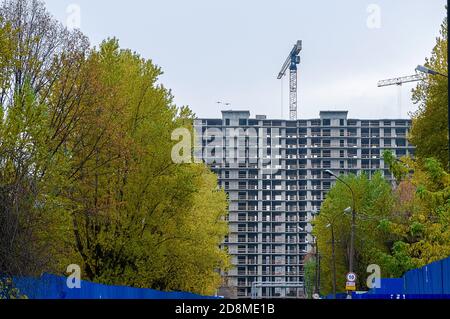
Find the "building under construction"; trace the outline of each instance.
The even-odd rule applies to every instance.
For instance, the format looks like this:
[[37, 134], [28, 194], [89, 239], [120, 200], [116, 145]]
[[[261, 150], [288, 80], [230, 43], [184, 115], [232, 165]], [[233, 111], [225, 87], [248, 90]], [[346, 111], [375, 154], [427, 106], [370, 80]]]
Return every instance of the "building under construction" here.
[[363, 172], [370, 176], [377, 171], [383, 172], [388, 179], [392, 178], [382, 158], [383, 150], [390, 150], [399, 157], [414, 154], [414, 147], [408, 143], [407, 136], [411, 124], [409, 120], [381, 119], [373, 120], [351, 119], [346, 112], [330, 111], [321, 112], [319, 118], [300, 120], [283, 120], [269, 119], [264, 116], [251, 117], [249, 112], [235, 111], [224, 111], [221, 118], [198, 119], [195, 124], [198, 135], [196, 156], [206, 162], [219, 177], [220, 185], [229, 194], [229, 235], [224, 243], [232, 257], [233, 268], [225, 276], [231, 297], [246, 298], [301, 298], [304, 294], [304, 257], [314, 249], [314, 241], [310, 234], [310, 222], [313, 215], [318, 212], [325, 197], [335, 181], [325, 170], [330, 170], [336, 174], [359, 174]]

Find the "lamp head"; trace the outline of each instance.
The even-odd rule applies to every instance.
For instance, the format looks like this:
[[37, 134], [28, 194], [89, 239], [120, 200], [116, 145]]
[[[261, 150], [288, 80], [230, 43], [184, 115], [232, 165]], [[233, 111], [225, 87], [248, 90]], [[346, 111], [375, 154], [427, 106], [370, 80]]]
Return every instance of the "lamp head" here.
[[352, 207], [349, 207], [345, 209], [344, 212], [344, 213], [348, 214], [352, 213], [353, 210]]
[[427, 74], [436, 75], [437, 73], [437, 72], [430, 69], [424, 66], [420, 65], [418, 65], [416, 69], [416, 72], [419, 72]]
[[324, 172], [332, 176], [336, 176], [331, 170], [327, 170]]

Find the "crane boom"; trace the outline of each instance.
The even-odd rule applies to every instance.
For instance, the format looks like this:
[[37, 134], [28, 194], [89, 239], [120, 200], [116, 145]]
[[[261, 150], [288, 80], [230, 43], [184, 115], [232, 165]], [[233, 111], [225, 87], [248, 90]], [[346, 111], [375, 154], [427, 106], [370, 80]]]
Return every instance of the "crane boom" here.
[[285, 76], [288, 69], [290, 70], [290, 120], [297, 120], [297, 113], [298, 103], [297, 98], [298, 84], [297, 67], [300, 63], [300, 57], [299, 55], [302, 50], [302, 40], [297, 41], [297, 42], [283, 65], [281, 70], [278, 75], [279, 80]]
[[403, 84], [414, 82], [418, 82], [424, 80], [426, 80], [427, 76], [425, 74], [421, 74], [417, 73], [417, 74], [409, 76], [395, 78], [384, 80], [378, 82], [378, 86], [379, 88], [383, 87], [394, 86], [394, 85], [398, 86], [398, 109], [401, 110], [402, 108], [402, 88]]
[[422, 81], [422, 80], [426, 79], [426, 75], [422, 74], [416, 74], [409, 76], [396, 78], [385, 80], [379, 81], [378, 83], [378, 87], [383, 87], [395, 85], [402, 85], [406, 83]]

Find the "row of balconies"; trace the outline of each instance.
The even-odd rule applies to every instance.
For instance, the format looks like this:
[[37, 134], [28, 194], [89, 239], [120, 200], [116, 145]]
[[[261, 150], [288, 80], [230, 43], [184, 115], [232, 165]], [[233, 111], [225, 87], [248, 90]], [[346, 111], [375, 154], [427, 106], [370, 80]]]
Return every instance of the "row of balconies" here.
[[[258, 217], [254, 216], [249, 216], [247, 217], [240, 217], [236, 219], [237, 218], [230, 218], [229, 222], [258, 222]], [[280, 213], [284, 211], [288, 213], [295, 213], [299, 212], [301, 213], [305, 213], [308, 211], [305, 206], [300, 209], [296, 209], [276, 210], [268, 210], [266, 209], [261, 211], [267, 212], [267, 211]], [[288, 220], [286, 217], [285, 221], [281, 216], [280, 218], [276, 218], [268, 219], [261, 220], [261, 222], [264, 222], [271, 223], [269, 222], [276, 223], [292, 222], [295, 220]], [[311, 208], [312, 211], [317, 211], [315, 210], [320, 209], [320, 206], [313, 205]], [[311, 199], [312, 202], [320, 201], [323, 199]], [[230, 209], [231, 212], [236, 212], [232, 209]], [[247, 211], [243, 211], [241, 212], [245, 212]], [[301, 221], [303, 220], [298, 220]]]
[[[248, 239], [243, 238], [239, 238], [237, 241], [237, 244], [256, 244], [260, 243], [269, 244], [307, 244], [306, 239], [302, 239], [298, 240], [295, 238], [288, 239], [284, 238], [275, 239], [269, 238], [263, 238], [260, 242], [258, 238], [246, 238]], [[229, 244], [236, 243], [236, 242], [229, 240], [227, 243]]]
[[301, 240], [293, 239], [284, 239], [286, 238], [278, 239], [264, 239], [263, 237], [262, 242], [262, 243], [285, 244], [291, 244], [306, 243], [305, 239]]
[[286, 217], [284, 221], [279, 219], [278, 220], [273, 218], [267, 217], [269, 218], [263, 217], [262, 223], [268, 223], [266, 224], [274, 223], [272, 224], [281, 223], [291, 223], [296, 222], [303, 223], [307, 222], [307, 218], [305, 217], [301, 217], [289, 216], [291, 217]]
[[286, 148], [289, 149], [305, 148], [307, 148], [307, 145], [305, 144], [286, 144]]
[[[260, 177], [257, 175], [244, 175], [240, 174], [238, 175], [239, 179], [257, 179]], [[228, 179], [231, 177], [229, 176], [225, 176], [226, 179]]]
[[[250, 212], [254, 211], [258, 211], [258, 207], [256, 206], [239, 206], [237, 209], [237, 211], [250, 211]], [[230, 210], [235, 210], [232, 208], [230, 208]]]
[[258, 271], [238, 271], [237, 275], [240, 276], [256, 276], [258, 275]]
[[[292, 178], [281, 179], [282, 180], [293, 181], [300, 180], [298, 181], [303, 181], [311, 179], [331, 179], [329, 175], [324, 173], [325, 174], [316, 174], [296, 176], [297, 178], [290, 177]], [[261, 190], [268, 190], [283, 191], [286, 189], [281, 185], [276, 185], [274, 186], [266, 185], [262, 187], [261, 186]], [[239, 190], [257, 190], [259, 189], [258, 185], [251, 185], [245, 186], [240, 184], [238, 187]], [[299, 186], [291, 185], [292, 188], [287, 190], [308, 190], [307, 186], [303, 185]], [[360, 169], [360, 167], [353, 166], [349, 166], [346, 168], [331, 168], [334, 169], [348, 170], [351, 169]], [[272, 179], [273, 180], [280, 180], [280, 179]]]
[[[294, 159], [292, 160], [285, 159], [281, 159], [281, 164], [277, 164], [283, 169], [291, 169], [296, 170], [309, 169], [309, 167], [305, 160]], [[245, 168], [247, 167], [231, 167], [229, 164], [225, 165], [212, 164], [210, 167], [218, 170], [218, 174], [219, 173], [224, 170], [249, 170], [254, 171], [264, 169], [266, 165], [262, 166], [262, 169], [259, 165], [255, 164], [251, 167]], [[259, 175], [255, 172], [252, 176]], [[297, 161], [302, 161], [302, 163], [298, 164]], [[243, 164], [244, 166], [247, 164]], [[240, 175], [244, 176], [244, 174]], [[314, 162], [313, 160], [312, 163]]]
[[[267, 297], [274, 298], [289, 298], [293, 299], [299, 297], [299, 296], [303, 296], [302, 293], [297, 293], [298, 288], [299, 289], [303, 292], [303, 288], [299, 288], [295, 287], [291, 288], [287, 288], [286, 292], [287, 292], [285, 296], [281, 291], [277, 292], [273, 292], [273, 286], [272, 289], [272, 293], [263, 292], [262, 296], [265, 298]], [[252, 296], [250, 288], [252, 287], [252, 280], [247, 283], [243, 282], [239, 282], [237, 285], [239, 289], [236, 295], [240, 298], [245, 298], [250, 297]], [[240, 290], [240, 289], [244, 289], [245, 290]]]
[[249, 248], [245, 249], [231, 250], [229, 250], [230, 254], [258, 254], [258, 252], [259, 252], [257, 248]]
[[[290, 207], [286, 209], [271, 209], [266, 207], [266, 208], [261, 210], [261, 211], [266, 212], [272, 212], [279, 213], [283, 212], [290, 213], [305, 213], [308, 211], [306, 206], [297, 207], [297, 208]], [[288, 221], [287, 217], [279, 216], [268, 216], [263, 218], [264, 219], [260, 221], [262, 222], [266, 222], [283, 223], [286, 221]], [[243, 216], [239, 216], [236, 221], [241, 222], [258, 222], [257, 218], [259, 217], [250, 215], [250, 216], [245, 217]], [[313, 201], [319, 201], [323, 199], [314, 199], [320, 197], [316, 197], [310, 200]], [[232, 212], [236, 212], [235, 210], [231, 208], [230, 211]], [[241, 210], [243, 211], [238, 211], [241, 212], [247, 212], [247, 210]], [[313, 208], [317, 207], [313, 205]], [[230, 219], [230, 221], [234, 221], [232, 220]]]
[[309, 132], [297, 134], [290, 133], [286, 133], [275, 135], [270, 133], [268, 134], [257, 134], [249, 136], [248, 135], [232, 136], [227, 135], [217, 138], [213, 141], [210, 137], [204, 135], [202, 139], [203, 144], [218, 146], [225, 145], [231, 146], [236, 144], [238, 145], [249, 144], [256, 145], [255, 141], [265, 139], [299, 139], [304, 140], [304, 139], [321, 137], [330, 138], [328, 137], [339, 138], [343, 138], [347, 137], [356, 138], [373, 138], [377, 139], [384, 138], [405, 138], [408, 136], [406, 131], [396, 130], [394, 132], [392, 128], [386, 131], [374, 130], [371, 132], [368, 130], [363, 130], [355, 132], [355, 130], [348, 131], [326, 130], [320, 130], [314, 129]]
[[377, 134], [371, 133], [373, 134], [367, 133], [363, 133], [361, 134], [361, 138], [373, 138], [377, 139], [384, 138], [402, 138], [402, 139], [407, 137], [407, 134], [405, 133], [395, 133], [397, 134], [387, 133], [385, 132], [383, 136], [380, 135], [382, 134]]
[[[268, 196], [264, 196], [263, 195], [261, 199], [258, 199], [258, 196], [248, 196], [240, 195], [237, 200], [242, 201], [256, 202], [257, 201], [275, 201], [273, 202], [280, 201], [304, 201], [309, 200], [307, 196], [288, 195], [284, 198], [283, 196], [274, 196], [272, 197]], [[286, 190], [287, 193], [297, 193], [297, 191], [295, 190]], [[235, 200], [233, 196], [230, 200]], [[245, 206], [241, 206], [244, 210], [245, 210]], [[279, 191], [272, 191], [275, 192], [281, 192]]]
[[228, 221], [233, 222], [237, 221], [240, 222], [258, 222], [258, 218], [256, 217], [240, 217], [236, 220], [234, 220], [230, 218], [230, 220]]
[[[320, 119], [309, 121], [311, 122], [303, 121], [295, 123], [287, 122], [278, 122], [274, 125], [270, 120], [260, 120], [256, 119], [251, 125], [239, 125], [239, 127], [266, 128], [268, 129], [275, 128], [283, 130], [285, 129], [290, 131], [299, 130], [304, 130], [310, 127], [323, 127], [329, 129], [344, 129], [367, 128], [371, 127], [376, 128], [385, 127], [383, 128], [407, 127], [411, 125], [409, 121], [391, 123], [391, 121], [373, 121], [349, 120], [343, 125], [336, 125], [333, 123], [324, 125]], [[211, 128], [222, 128], [224, 127], [222, 119], [202, 119], [195, 123], [196, 127]], [[206, 121], [216, 121], [217, 123], [206, 124]]]
[[379, 155], [370, 155], [364, 154], [360, 157], [363, 159], [381, 159], [381, 156]]
[[[316, 129], [322, 125], [313, 125], [310, 132], [306, 132], [294, 133], [295, 132], [287, 133], [283, 132], [280, 134], [274, 134], [270, 132], [264, 132], [267, 134], [259, 134], [257, 133], [250, 136], [238, 136], [234, 135], [224, 134], [223, 139], [233, 139], [237, 138], [242, 140], [246, 138], [306, 138], [310, 136], [315, 136], [318, 134], [329, 137], [330, 136], [335, 137], [356, 136], [360, 136], [357, 134], [363, 134], [371, 136], [375, 138], [380, 136], [382, 132], [383, 132], [385, 137], [392, 133], [392, 130], [396, 130], [395, 134], [400, 137], [406, 137], [407, 133], [404, 131], [394, 129], [399, 126], [394, 126], [390, 125], [385, 127], [386, 131], [380, 131], [380, 125], [372, 126], [373, 125], [361, 126], [361, 131], [357, 131], [358, 128], [353, 128], [345, 130], [345, 128], [341, 127], [325, 127], [323, 125], [321, 129]], [[211, 138], [206, 132], [203, 132], [204, 140], [210, 140]], [[378, 128], [367, 133], [369, 127]], [[400, 127], [406, 127], [406, 125]]]
[[268, 223], [271, 222], [275, 223], [296, 222], [305, 222], [307, 221], [306, 217], [286, 217], [285, 219], [281, 218], [263, 218], [261, 221], [256, 217], [249, 216], [247, 217], [231, 218], [230, 216], [229, 221], [232, 222], [264, 222]]
[[[350, 149], [352, 150], [347, 150], [347, 154], [343, 153], [345, 155], [334, 153], [336, 154], [331, 154], [331, 150], [327, 150], [320, 152], [320, 149], [313, 149], [310, 155], [303, 153], [298, 154], [290, 152], [285, 154], [274, 156], [264, 156], [260, 157], [256, 156], [226, 156], [225, 158], [237, 160], [237, 164], [241, 164], [245, 167], [247, 160], [254, 162], [261, 160], [265, 160], [273, 162], [287, 160], [301, 160], [319, 158], [358, 158], [358, 154], [356, 152], [352, 152], [355, 148]], [[412, 149], [412, 146], [408, 145], [394, 145], [390, 144], [383, 147], [381, 147], [378, 145], [364, 144], [360, 149], [370, 149], [374, 150], [389, 149]], [[264, 164], [265, 169], [280, 169], [283, 167], [279, 165]], [[212, 159], [217, 160], [214, 156], [210, 157], [204, 157], [203, 159], [211, 164]], [[253, 163], [253, 166], [248, 168], [259, 169], [258, 165]], [[346, 147], [335, 147], [334, 150], [338, 150]], [[220, 166], [212, 164], [217, 168], [221, 168]], [[242, 176], [242, 178], [249, 178], [251, 177]], [[221, 161], [224, 158], [220, 157]]]
[[237, 243], [241, 244], [248, 243], [254, 244], [259, 242], [258, 238], [254, 237], [256, 238], [239, 238], [237, 241]]
[[294, 170], [305, 169], [307, 168], [307, 165], [305, 164], [301, 164], [303, 165], [286, 165], [286, 169]]
[[231, 222], [253, 222], [274, 223], [285, 223], [290, 222], [288, 223], [297, 222], [306, 222], [308, 218], [304, 217], [297, 217], [294, 216], [290, 217], [286, 217], [284, 221], [283, 218], [275, 218], [267, 217], [269, 218], [264, 217], [260, 222], [257, 217], [242, 217], [236, 218], [230, 217], [229, 220]]
[[302, 276], [304, 275], [304, 271], [287, 271], [283, 272], [267, 271], [262, 271], [262, 275], [265, 276]]
[[241, 232], [258, 232], [258, 228], [256, 227], [238, 227], [238, 230], [236, 231]]
[[310, 166], [312, 167], [310, 168], [315, 169], [329, 169], [331, 168], [331, 164], [326, 164], [320, 165], [314, 164]]
[[303, 266], [305, 261], [301, 260], [300, 261], [293, 259], [295, 260], [287, 260], [289, 261], [283, 260], [264, 260], [260, 263], [259, 264], [257, 259], [247, 259], [245, 260], [239, 260], [237, 261], [237, 265], [257, 265], [255, 264], [266, 266]]
[[[242, 161], [248, 158], [254, 162], [250, 163], [255, 165], [259, 159], [271, 160], [269, 159], [284, 159], [285, 157], [289, 158], [289, 156], [294, 155], [301, 159], [308, 158], [308, 152], [303, 152], [301, 148], [290, 147], [285, 149], [288, 151], [282, 151], [278, 153], [267, 153], [261, 156], [255, 153], [250, 155], [248, 152], [237, 153], [228, 153], [223, 156], [217, 156], [213, 155], [204, 157], [205, 159], [212, 158], [212, 159], [217, 158], [223, 159], [224, 158], [231, 158], [239, 160], [242, 160], [239, 164], [246, 164]], [[347, 146], [343, 145], [327, 146], [322, 146], [319, 144], [311, 146], [311, 151], [315, 151], [320, 149], [331, 150], [347, 149], [348, 151], [355, 150], [359, 148], [365, 149], [369, 148], [378, 149], [405, 148], [413, 148], [413, 146], [406, 144], [402, 145], [389, 143], [382, 146], [378, 144], [363, 143], [360, 147], [355, 144], [351, 144]], [[300, 152], [296, 152], [292, 152], [292, 150], [300, 150]]]
[[281, 251], [273, 249], [263, 249], [262, 252], [262, 254], [279, 254], [283, 255], [294, 254], [305, 254], [309, 251], [305, 250], [293, 250]]
[[[309, 156], [306, 154], [288, 154], [283, 157], [283, 156], [275, 158], [265, 157], [265, 159], [270, 160], [300, 160], [308, 159], [327, 158], [340, 158], [342, 159], [347, 158], [351, 158], [358, 159], [358, 154], [348, 154], [343, 156], [339, 155], [332, 156], [332, 154], [326, 154], [314, 153]], [[262, 168], [267, 169], [286, 169], [281, 165], [266, 165]], [[297, 169], [305, 169], [307, 165], [299, 165]], [[239, 157], [238, 160], [244, 161], [249, 157]], [[223, 167], [216, 165], [212, 165], [210, 166], [219, 169]], [[259, 168], [257, 165], [252, 167], [248, 167], [249, 169], [253, 168], [254, 169]], [[402, 146], [402, 148], [409, 148], [408, 146]], [[247, 178], [245, 175], [241, 178]], [[400, 148], [399, 146], [395, 148]], [[391, 146], [388, 147], [391, 148]], [[236, 157], [231, 157], [234, 158]], [[256, 159], [258, 158], [253, 158]]]
[[237, 265], [259, 265], [258, 260], [254, 259], [255, 260], [239, 260], [237, 261]]
[[[307, 200], [307, 196], [305, 194], [304, 196], [300, 195], [301, 196], [293, 195], [287, 195], [285, 199], [280, 195], [281, 196], [272, 196], [268, 195], [266, 196], [262, 196], [262, 201], [285, 201], [283, 200], [290, 201], [303, 201]], [[239, 195], [237, 200], [244, 201], [256, 201], [260, 200], [257, 195], [250, 195], [246, 196], [244, 195]], [[286, 191], [291, 191], [296, 192], [296, 190], [288, 190]]]
[[313, 190], [330, 190], [331, 188], [331, 186], [329, 185], [322, 185], [324, 186], [318, 185], [314, 185], [310, 188]]
[[289, 191], [303, 190], [307, 190], [308, 188], [308, 187], [304, 185], [299, 185], [301, 186], [288, 186], [285, 188]]
[[307, 175], [287, 175], [286, 178], [288, 180], [303, 180], [307, 179]]
[[303, 201], [307, 200], [307, 197], [305, 196], [287, 196], [286, 200], [289, 201]]
[[[279, 175], [262, 178], [261, 179], [265, 181], [276, 180], [282, 181], [283, 180], [291, 181], [298, 180], [306, 180], [312, 177], [316, 179], [317, 175], [296, 175], [288, 174], [283, 179], [283, 175]], [[328, 164], [322, 165], [314, 164], [307, 170], [336, 169], [360, 169], [361, 167], [354, 165], [347, 165], [347, 167], [334, 167]], [[380, 160], [382, 156], [378, 155], [372, 155], [368, 154], [362, 156], [363, 159], [367, 159]], [[241, 190], [244, 190], [248, 188], [254, 189], [258, 189], [258, 185], [252, 185], [244, 186], [242, 185], [237, 187]], [[250, 179], [246, 177], [241, 176], [238, 178], [229, 178], [231, 177], [222, 178], [223, 181], [230, 180], [235, 180]], [[267, 189], [271, 189], [270, 185], [266, 185], [265, 188]], [[281, 191], [280, 185], [277, 185]], [[258, 179], [257, 177], [253, 179]]]
[[308, 233], [304, 230], [301, 230], [293, 228], [271, 228], [263, 228], [262, 231], [262, 233]]
[[295, 261], [263, 261], [262, 264], [264, 266], [303, 266], [304, 264], [303, 260], [299, 262]]
[[245, 195], [239, 195], [238, 199], [241, 200], [256, 201], [258, 200], [258, 196], [254, 195], [255, 196], [251, 195], [243, 196]]
[[302, 212], [306, 211], [306, 206], [300, 206], [302, 207], [296, 206], [290, 206], [283, 208], [285, 207], [267, 207], [267, 206], [262, 208], [262, 211], [274, 211], [278, 212], [282, 211], [291, 212]]
[[362, 169], [379, 169], [381, 168], [380, 165], [362, 165]]
[[258, 190], [258, 185], [253, 185], [241, 186], [242, 185], [238, 186], [238, 189], [241, 190]]

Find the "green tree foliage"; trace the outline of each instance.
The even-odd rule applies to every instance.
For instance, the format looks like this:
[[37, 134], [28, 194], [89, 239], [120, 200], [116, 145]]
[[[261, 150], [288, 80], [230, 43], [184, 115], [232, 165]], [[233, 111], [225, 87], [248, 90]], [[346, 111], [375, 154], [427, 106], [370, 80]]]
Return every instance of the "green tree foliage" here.
[[[413, 116], [413, 124], [410, 139], [413, 144], [417, 147], [416, 152], [417, 157], [423, 159], [433, 157], [437, 159], [447, 168], [449, 155], [448, 146], [448, 79], [439, 75], [429, 75], [426, 80], [418, 84], [417, 88], [413, 90], [413, 101], [418, 105], [418, 109]], [[437, 42], [432, 52], [431, 58], [427, 59], [424, 65], [443, 74], [447, 74], [448, 66], [448, 27], [446, 18], [442, 25], [440, 37], [437, 38]]]
[[10, 278], [4, 277], [0, 277], [0, 300], [9, 299], [28, 299], [27, 296], [21, 294], [19, 289], [15, 288], [13, 282]]
[[83, 265], [83, 278], [102, 283], [212, 294], [220, 283], [219, 271], [228, 267], [228, 255], [218, 248], [227, 232], [226, 214], [227, 204], [225, 193], [217, 188], [217, 179], [204, 164], [175, 165], [171, 158], [171, 150], [175, 143], [171, 138], [172, 130], [185, 128], [192, 132], [193, 115], [188, 108], [174, 106], [171, 92], [157, 82], [162, 71], [151, 62], [128, 50], [121, 49], [116, 39], [104, 41], [98, 49], [90, 49], [86, 38], [77, 31], [69, 32], [49, 16], [41, 2], [34, 0], [11, 0], [3, 3], [0, 12], [0, 137], [0, 272], [12, 275], [37, 275], [45, 271], [63, 273], [70, 263]]
[[[390, 238], [381, 231], [382, 224], [389, 216], [392, 210], [394, 202], [391, 186], [380, 173], [373, 176], [371, 180], [364, 174], [359, 176], [350, 175], [341, 177], [353, 190], [355, 194], [355, 208], [357, 215], [357, 225], [355, 233], [355, 252], [354, 267], [358, 277], [358, 285], [360, 289], [366, 287], [367, 267], [372, 264], [377, 264], [381, 266], [385, 276], [391, 276], [391, 271], [385, 268], [381, 257], [381, 253], [389, 253]], [[320, 214], [314, 222], [314, 232], [318, 239], [319, 249], [321, 256], [321, 284], [323, 293], [331, 293], [333, 280], [332, 263], [332, 245], [331, 228], [327, 226], [332, 224], [335, 232], [336, 265], [337, 279], [337, 290], [342, 292], [345, 288], [345, 276], [349, 269], [349, 258], [351, 226], [351, 214], [344, 213], [347, 207], [353, 207], [351, 192], [343, 183], [339, 182], [330, 190], [321, 208]]]
[[[443, 168], [448, 166], [448, 131], [447, 127], [448, 81], [444, 76], [430, 75], [413, 90], [413, 99], [420, 107], [414, 115], [412, 131], [410, 137], [411, 142], [417, 146], [416, 159], [406, 157], [398, 159], [390, 152], [385, 152], [384, 159], [396, 179], [396, 183], [394, 189], [378, 174], [370, 182], [364, 177], [344, 177], [356, 193], [356, 209], [358, 217], [356, 236], [356, 266], [359, 277], [359, 288], [365, 288], [366, 268], [369, 264], [379, 264], [383, 277], [400, 277], [407, 271], [450, 256], [450, 206], [450, 178]], [[351, 205], [350, 192], [339, 182], [331, 191], [321, 209], [321, 215], [317, 219], [315, 231], [319, 239], [319, 246], [324, 259], [322, 263], [322, 274], [325, 292], [331, 292], [332, 279], [331, 274], [331, 255], [330, 230], [325, 226], [332, 222], [336, 232], [338, 287], [344, 287], [345, 282], [344, 275], [348, 268], [348, 252], [351, 223], [348, 216], [343, 216], [341, 211]], [[437, 43], [433, 50], [431, 58], [426, 60], [426, 66], [443, 74], [447, 74], [448, 63], [447, 48], [448, 21], [444, 21]]]
[[305, 285], [306, 297], [311, 300], [315, 291], [315, 290], [317, 278], [317, 264], [315, 258], [314, 259], [313, 257], [308, 259], [305, 263], [304, 268]]
[[98, 50], [92, 53], [88, 62], [95, 76], [91, 81], [94, 88], [86, 100], [96, 113], [86, 119], [88, 130], [80, 130], [74, 141], [71, 178], [75, 181], [72, 186], [64, 195], [71, 202], [76, 248], [83, 260], [86, 275], [92, 280], [103, 283], [192, 291], [202, 293], [213, 293], [221, 278], [215, 270], [225, 268], [228, 262], [226, 256], [218, 247], [228, 231], [224, 219], [226, 212], [226, 198], [224, 192], [217, 190], [217, 179], [202, 165], [175, 165], [171, 158], [171, 150], [175, 142], [171, 141], [171, 132], [180, 127], [192, 128], [192, 115], [187, 108], [178, 109], [171, 103], [172, 97], [164, 87], [155, 84], [161, 72], [156, 66], [128, 50], [120, 50], [117, 40], [104, 41]]
[[[447, 110], [448, 102], [448, 79], [438, 75], [430, 75], [425, 81], [421, 82], [413, 92], [413, 99], [420, 107], [414, 115], [410, 139], [417, 147], [415, 160], [408, 158], [397, 159], [389, 151], [384, 154], [385, 161], [390, 167], [397, 181], [397, 186], [395, 190], [396, 202], [391, 220], [384, 225], [383, 232], [392, 237], [395, 242], [390, 253], [383, 256], [389, 266], [399, 274], [409, 269], [423, 266], [434, 261], [447, 258], [450, 254], [449, 215], [449, 176], [444, 169], [448, 164], [448, 114]], [[446, 19], [441, 28], [441, 34], [432, 52], [432, 57], [426, 60], [426, 66], [443, 74], [447, 74], [448, 62], [448, 27]]]
[[[449, 207], [450, 181], [449, 176], [437, 160], [429, 159], [420, 162], [405, 158], [398, 160], [391, 154], [385, 153], [385, 161], [401, 178], [397, 180], [397, 185], [393, 191], [390, 184], [378, 173], [369, 181], [364, 175], [358, 176], [341, 177], [355, 190], [357, 219], [355, 247], [355, 268], [359, 278], [358, 285], [359, 289], [367, 289], [365, 281], [367, 277], [366, 268], [371, 264], [380, 265], [383, 278], [400, 277], [409, 270], [446, 258], [450, 255], [450, 238], [449, 231], [450, 211]], [[337, 281], [338, 290], [342, 290], [345, 285], [345, 274], [348, 270], [351, 217], [342, 213], [346, 207], [351, 206], [350, 192], [342, 183], [338, 183], [330, 192], [315, 223], [315, 232], [318, 237], [319, 247], [322, 257], [321, 267], [322, 289], [325, 293], [332, 293], [332, 283], [331, 232], [328, 226], [332, 222], [335, 231], [336, 249]]]
[[450, 176], [443, 168], [441, 163], [435, 159], [426, 159], [421, 161], [406, 160], [403, 164], [404, 168], [415, 172], [398, 181], [399, 185], [396, 191], [397, 195], [397, 203], [394, 210], [398, 218], [392, 220], [385, 230], [397, 239], [392, 256], [386, 257], [392, 265], [407, 265], [411, 268], [423, 266], [427, 264], [450, 256]]
[[83, 90], [83, 64], [88, 44], [85, 37], [75, 32], [70, 33], [51, 18], [40, 2], [20, 0], [6, 1], [0, 7], [0, 196], [0, 272], [8, 274], [39, 274], [44, 269], [54, 269], [51, 255], [57, 253], [59, 248], [56, 242], [63, 239], [58, 236], [68, 228], [59, 223], [68, 221], [68, 214], [61, 214], [57, 212], [60, 206], [55, 196], [58, 187], [64, 183], [65, 154], [63, 147], [80, 114], [77, 102]]

